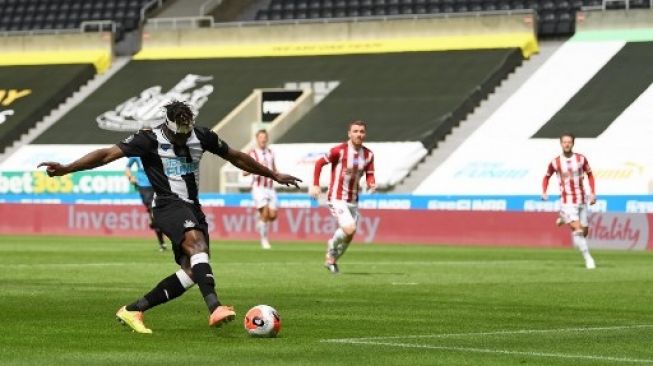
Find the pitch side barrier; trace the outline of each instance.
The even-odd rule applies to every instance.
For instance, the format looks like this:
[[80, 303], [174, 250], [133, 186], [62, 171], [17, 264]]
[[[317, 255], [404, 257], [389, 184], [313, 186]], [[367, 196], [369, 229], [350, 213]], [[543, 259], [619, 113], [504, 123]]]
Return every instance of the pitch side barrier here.
[[[355, 243], [384, 243], [407, 244], [545, 247], [571, 247], [571, 237], [568, 229], [556, 227], [553, 223], [558, 214], [549, 212], [446, 211], [435, 210], [362, 209]], [[0, 209], [0, 235], [63, 235], [96, 236], [100, 235], [152, 237], [148, 214], [141, 205], [1, 204]], [[589, 217], [591, 229], [588, 239], [590, 247], [626, 250], [640, 250], [653, 249], [653, 218], [653, 214], [601, 213], [591, 213]], [[278, 217], [269, 230], [272, 240], [289, 241], [307, 241], [325, 243], [338, 225], [326, 207], [312, 208], [293, 207], [280, 209]], [[219, 207], [211, 206], [204, 209], [211, 236], [217, 240], [258, 240], [256, 211], [250, 207]]]
[[[13, 174], [0, 176], [0, 203], [103, 205], [129, 205], [140, 204], [141, 199], [123, 175], [99, 170], [93, 174], [81, 175], [55, 184], [42, 172]], [[410, 211], [474, 211], [507, 212], [558, 212], [560, 208], [560, 199], [552, 195], [548, 201], [542, 201], [538, 195], [421, 195], [399, 194], [362, 194], [358, 206], [363, 209], [372, 209]], [[599, 213], [653, 213], [653, 195], [610, 195], [599, 197], [595, 205], [590, 206], [590, 212]], [[250, 193], [225, 194], [211, 193], [200, 193], [200, 201], [204, 207], [248, 208], [254, 206]], [[324, 206], [324, 202], [318, 202], [306, 194], [280, 193], [278, 199], [280, 208], [317, 208]], [[50, 193], [53, 189], [61, 193]]]

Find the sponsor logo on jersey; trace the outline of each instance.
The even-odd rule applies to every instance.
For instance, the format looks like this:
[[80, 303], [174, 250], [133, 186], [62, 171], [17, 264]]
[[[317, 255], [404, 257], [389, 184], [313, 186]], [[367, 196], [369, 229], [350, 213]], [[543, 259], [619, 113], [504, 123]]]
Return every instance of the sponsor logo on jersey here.
[[181, 176], [186, 174], [195, 173], [199, 172], [199, 162], [186, 162], [186, 158], [182, 157], [168, 158], [162, 157], [161, 159], [163, 164], [164, 172], [167, 176]]

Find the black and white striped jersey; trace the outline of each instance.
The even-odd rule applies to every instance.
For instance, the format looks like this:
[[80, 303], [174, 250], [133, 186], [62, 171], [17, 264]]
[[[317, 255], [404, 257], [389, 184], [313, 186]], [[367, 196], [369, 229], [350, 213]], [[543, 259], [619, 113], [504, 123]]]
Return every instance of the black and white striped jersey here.
[[153, 187], [155, 194], [154, 207], [157, 199], [172, 198], [178, 198], [189, 203], [199, 204], [198, 195], [200, 161], [204, 152], [208, 151], [224, 158], [229, 150], [227, 143], [220, 139], [216, 133], [204, 127], [195, 127], [186, 142], [186, 146], [177, 146], [167, 139], [163, 131], [163, 124], [153, 129], [144, 129], [117, 144], [127, 157], [140, 157], [145, 171]]

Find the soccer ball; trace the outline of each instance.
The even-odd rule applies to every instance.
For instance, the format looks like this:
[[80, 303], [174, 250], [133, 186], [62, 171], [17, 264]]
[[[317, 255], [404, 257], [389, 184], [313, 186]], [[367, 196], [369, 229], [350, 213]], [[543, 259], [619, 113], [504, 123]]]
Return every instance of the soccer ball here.
[[270, 306], [266, 305], [257, 305], [249, 310], [246, 314], [244, 320], [244, 326], [246, 330], [251, 336], [258, 337], [275, 337], [281, 329], [281, 321], [278, 312]]

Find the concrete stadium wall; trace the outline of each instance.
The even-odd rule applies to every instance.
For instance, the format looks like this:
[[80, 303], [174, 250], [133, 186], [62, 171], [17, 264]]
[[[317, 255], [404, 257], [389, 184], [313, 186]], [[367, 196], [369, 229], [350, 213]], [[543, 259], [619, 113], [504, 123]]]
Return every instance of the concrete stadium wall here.
[[0, 65], [4, 66], [15, 65], [37, 65], [60, 64], [93, 64], [98, 72], [105, 72], [110, 66], [112, 61], [113, 47], [112, 33], [65, 33], [61, 34], [27, 35], [19, 36], [0, 37], [0, 50], [3, 54], [0, 58]]
[[533, 25], [533, 17], [530, 12], [515, 14], [500, 14], [476, 16], [459, 16], [412, 18], [394, 18], [378, 20], [344, 20], [329, 22], [278, 22], [266, 23], [258, 22], [250, 24], [230, 23], [213, 28], [158, 30], [145, 28], [142, 51], [136, 55], [134, 59], [183, 59], [206, 58], [318, 55], [450, 50], [475, 49], [520, 48], [525, 58], [538, 51]]
[[[575, 38], [579, 38], [587, 39], [607, 34], [611, 34], [620, 39], [625, 39], [632, 41], [645, 36], [646, 40], [651, 40], [651, 34], [653, 31], [653, 13], [648, 9], [636, 9], [627, 11], [600, 11], [602, 10], [581, 12], [577, 13], [576, 32]], [[622, 34], [619, 38], [619, 30], [622, 30], [629, 34], [633, 34], [633, 38], [624, 38]]]
[[[469, 245], [540, 247], [544, 248], [571, 247], [571, 237], [568, 229], [554, 226], [556, 213], [485, 212], [463, 211], [437, 211], [376, 209], [363, 210], [355, 243], [379, 243]], [[148, 222], [148, 215], [141, 205], [66, 205], [4, 204], [0, 207], [0, 234], [65, 235], [94, 236], [103, 235], [152, 237]], [[590, 247], [629, 250], [653, 249], [653, 214], [592, 213], [590, 217], [591, 230], [589, 239]], [[280, 210], [278, 219], [271, 228], [270, 235], [273, 240], [296, 241], [326, 241], [336, 228], [336, 222], [326, 208], [289, 208]], [[204, 207], [213, 241], [228, 240], [257, 240], [256, 217], [253, 209], [232, 207]]]

